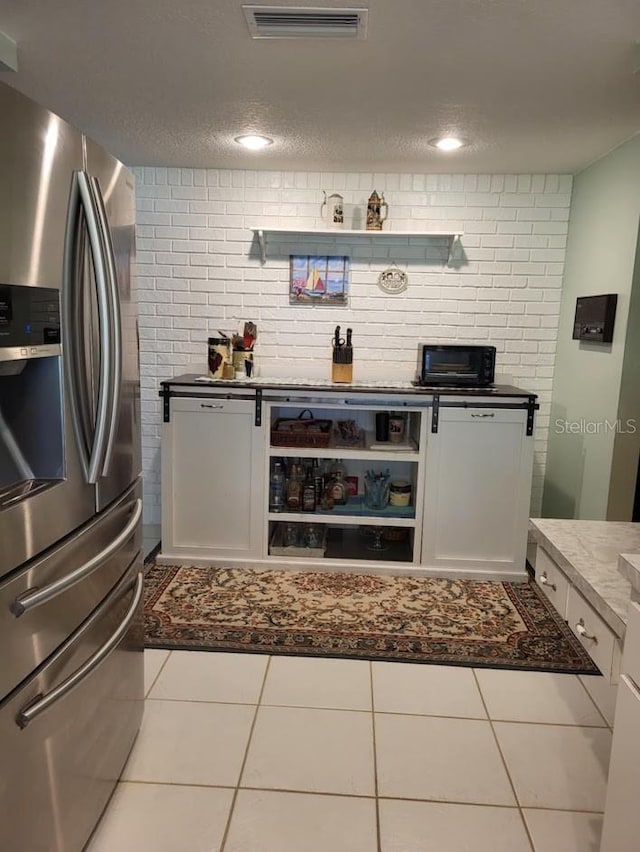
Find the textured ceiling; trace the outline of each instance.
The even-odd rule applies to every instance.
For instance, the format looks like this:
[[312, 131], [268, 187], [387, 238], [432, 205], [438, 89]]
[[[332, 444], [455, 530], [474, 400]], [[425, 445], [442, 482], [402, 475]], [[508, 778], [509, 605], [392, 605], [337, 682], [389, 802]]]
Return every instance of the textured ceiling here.
[[[295, 6], [365, 6], [370, 9], [367, 40], [251, 40], [240, 0], [1, 0], [0, 29], [18, 42], [19, 73], [0, 73], [0, 78], [47, 106], [106, 145], [127, 164], [305, 170], [487, 172], [576, 172], [640, 130], [640, 74], [634, 74], [635, 42], [640, 40], [640, 2], [636, 0], [373, 0], [341, 4], [333, 0], [295, 0]], [[468, 148], [449, 156], [429, 148], [426, 141], [444, 131], [458, 133], [472, 141]], [[266, 152], [246, 152], [233, 143], [234, 135], [260, 131], [276, 140]]]

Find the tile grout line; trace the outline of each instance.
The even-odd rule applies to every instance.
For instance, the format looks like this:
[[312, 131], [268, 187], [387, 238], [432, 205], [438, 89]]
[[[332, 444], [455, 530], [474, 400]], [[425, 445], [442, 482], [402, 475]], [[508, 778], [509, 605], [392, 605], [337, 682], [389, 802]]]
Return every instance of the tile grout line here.
[[235, 786], [224, 832], [219, 848], [219, 852], [224, 852], [228, 837], [242, 777], [246, 763], [255, 727], [257, 721], [257, 717], [265, 687], [270, 665], [272, 660], [272, 656], [268, 655], [261, 687], [255, 707], [253, 719], [251, 724], [243, 758], [238, 775], [237, 782]]
[[380, 818], [379, 800], [378, 777], [377, 752], [375, 715], [375, 706], [373, 682], [373, 662], [369, 660], [369, 666], [371, 701], [372, 742], [373, 750], [374, 791], [375, 799], [376, 829], [377, 852], [381, 852], [381, 841]]
[[[571, 728], [578, 727], [598, 730], [607, 729], [612, 730], [605, 719], [603, 724], [591, 724], [571, 722], [557, 722], [535, 721], [506, 718], [496, 718], [491, 721], [540, 727], [556, 727]], [[487, 721], [488, 716], [470, 716], [450, 715], [439, 713], [420, 713], [405, 711], [392, 711], [378, 710], [377, 715], [400, 716], [406, 716], [414, 718], [431, 718], [450, 719], [464, 721]], [[261, 706], [278, 709], [311, 710], [346, 713], [365, 713], [369, 711], [364, 708], [352, 708], [323, 706], [308, 704], [284, 704], [262, 703]], [[255, 706], [255, 702], [249, 701], [223, 701], [219, 699], [208, 699], [172, 698], [160, 696], [154, 697], [149, 697], [145, 700], [178, 703], [194, 703], [242, 706]]]
[[162, 663], [157, 672], [153, 680], [144, 696], [145, 703], [148, 699], [148, 697], [156, 684], [166, 665], [170, 657], [172, 652], [169, 651], [165, 659]]
[[489, 723], [496, 745], [516, 803], [523, 827], [531, 848], [532, 852], [536, 852], [534, 843], [525, 818], [515, 787], [513, 780], [509, 771], [505, 757], [501, 748], [489, 710], [484, 697], [478, 677], [474, 668], [471, 669], [484, 708], [487, 715], [487, 719]]

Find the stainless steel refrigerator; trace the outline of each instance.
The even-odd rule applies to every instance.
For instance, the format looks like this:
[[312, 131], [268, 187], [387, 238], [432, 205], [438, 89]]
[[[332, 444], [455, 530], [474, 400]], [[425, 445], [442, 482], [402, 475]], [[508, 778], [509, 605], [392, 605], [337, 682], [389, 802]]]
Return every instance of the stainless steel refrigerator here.
[[109, 798], [140, 727], [143, 703], [142, 569], [138, 339], [134, 268], [134, 183], [131, 173], [100, 147], [53, 114], [0, 83], [0, 419], [0, 848], [18, 852], [76, 852], [84, 847]]

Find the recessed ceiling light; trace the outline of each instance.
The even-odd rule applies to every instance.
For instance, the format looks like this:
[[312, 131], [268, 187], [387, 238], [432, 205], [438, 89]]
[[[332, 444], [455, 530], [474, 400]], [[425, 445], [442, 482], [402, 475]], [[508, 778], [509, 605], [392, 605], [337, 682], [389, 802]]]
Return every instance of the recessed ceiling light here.
[[272, 144], [273, 140], [265, 136], [249, 134], [251, 135], [244, 135], [235, 137], [234, 141], [251, 150], [259, 150]]
[[436, 147], [440, 150], [448, 152], [456, 150], [464, 146], [465, 144], [464, 140], [457, 137], [447, 136], [428, 141], [431, 146]]

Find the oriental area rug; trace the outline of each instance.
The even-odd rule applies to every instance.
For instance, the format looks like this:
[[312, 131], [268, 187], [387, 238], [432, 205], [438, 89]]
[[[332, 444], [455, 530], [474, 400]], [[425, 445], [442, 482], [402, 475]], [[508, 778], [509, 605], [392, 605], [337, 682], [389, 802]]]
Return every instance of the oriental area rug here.
[[319, 656], [587, 674], [599, 673], [586, 652], [534, 582], [514, 583], [329, 572], [306, 572], [267, 569], [259, 570], [230, 567], [190, 567], [162, 566], [151, 563], [146, 574], [145, 607], [145, 647], [153, 648], [262, 653], [277, 655]]

